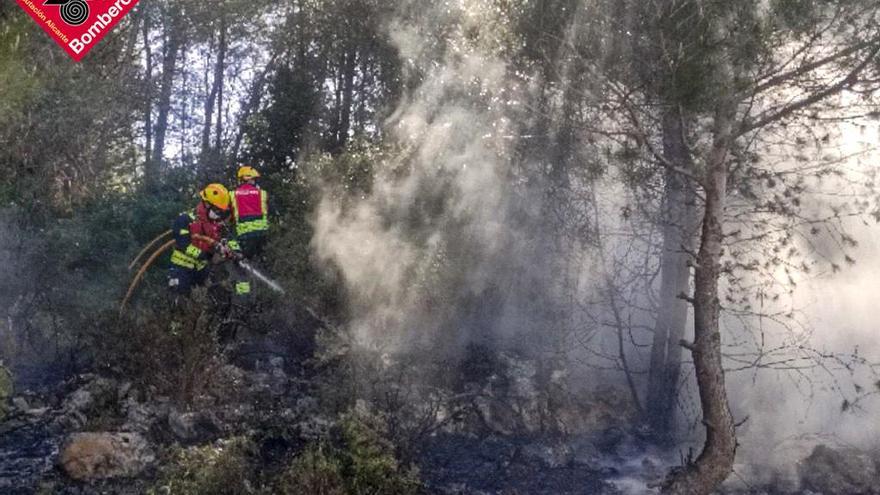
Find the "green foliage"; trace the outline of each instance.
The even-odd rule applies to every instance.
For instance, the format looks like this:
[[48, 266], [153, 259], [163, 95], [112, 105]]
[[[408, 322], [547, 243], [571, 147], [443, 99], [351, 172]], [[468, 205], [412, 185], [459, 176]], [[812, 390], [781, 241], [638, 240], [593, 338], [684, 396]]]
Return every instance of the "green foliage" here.
[[[173, 193], [159, 197], [154, 197], [97, 189], [93, 196], [70, 214], [39, 218], [20, 204], [0, 210], [0, 224], [4, 233], [0, 241], [0, 260], [4, 261], [0, 283], [0, 303], [12, 308], [10, 314], [11, 330], [6, 337], [10, 342], [0, 348], [0, 359], [5, 359], [14, 368], [25, 362], [33, 369], [50, 368], [60, 373], [95, 364], [95, 357], [107, 347], [103, 345], [108, 334], [113, 334], [119, 325], [114, 319], [122, 297], [133, 275], [126, 267], [142, 246], [169, 227], [173, 218], [190, 204]], [[164, 256], [149, 272], [134, 300], [134, 305], [147, 300], [163, 306], [165, 302], [147, 296], [159, 289], [164, 292], [164, 269], [168, 256]]]
[[277, 72], [271, 82], [269, 91], [273, 102], [262, 112], [246, 123], [245, 131], [248, 137], [248, 144], [250, 158], [264, 164], [264, 170], [270, 173], [282, 170], [299, 157], [311, 123], [319, 106], [319, 96], [315, 89], [315, 81], [309, 78], [309, 74], [303, 71], [296, 71], [287, 67], [282, 67]]
[[389, 172], [390, 163], [398, 150], [386, 144], [376, 143], [363, 139], [356, 139], [349, 144], [343, 153], [337, 155], [323, 154], [313, 157], [303, 165], [303, 173], [311, 185], [319, 186], [326, 199], [341, 203], [360, 200], [372, 194], [374, 178], [377, 173]]
[[13, 386], [12, 374], [0, 363], [0, 422], [4, 419], [7, 413], [7, 403], [10, 397], [12, 396], [14, 391]]
[[29, 21], [26, 16], [18, 15], [11, 19], [5, 19], [0, 31], [0, 118], [4, 119], [19, 113], [21, 109], [33, 96], [39, 89], [41, 80], [36, 76], [34, 61], [29, 63], [23, 55], [23, 42], [27, 44], [28, 31], [30, 27]]
[[263, 469], [256, 444], [249, 438], [237, 437], [216, 444], [189, 448], [178, 448], [171, 451], [167, 464], [161, 469], [158, 480], [149, 494], [170, 493], [176, 495], [211, 495], [257, 493], [288, 495], [362, 495], [377, 494], [410, 495], [418, 492], [420, 484], [415, 470], [402, 467], [395, 458], [393, 447], [385, 438], [380, 422], [365, 415], [348, 414], [342, 417], [330, 438], [317, 440], [291, 460], [287, 467], [279, 472]]
[[63, 55], [53, 41], [41, 31], [21, 9], [15, 8], [0, 23], [0, 142], [6, 143], [0, 150], [0, 200], [5, 204], [12, 201], [31, 209], [33, 213], [72, 212], [82, 199], [93, 197], [95, 184], [109, 176], [133, 165], [135, 100], [131, 86], [136, 79], [130, 76], [133, 60], [115, 61], [113, 66], [103, 66], [121, 50], [121, 44], [108, 40], [83, 64], [61, 63]]
[[[521, 1], [506, 1], [496, 2], [504, 8], [510, 10], [509, 16], [516, 22], [515, 31], [520, 39], [514, 46], [521, 48], [518, 56], [527, 67], [533, 65], [541, 67], [546, 65], [560, 53], [566, 40], [562, 37], [548, 36], [548, 32], [566, 32], [575, 18], [572, 14], [578, 7], [578, 2], [574, 0], [542, 0], [533, 2]], [[553, 68], [547, 67], [545, 77], [556, 79], [560, 76]]]
[[384, 427], [379, 419], [351, 414], [344, 418], [340, 426], [341, 431], [343, 470], [349, 495], [365, 495], [373, 493], [413, 494], [417, 492], [419, 485], [416, 472], [401, 467], [395, 457], [393, 447], [384, 436]]
[[377, 136], [379, 129], [378, 123], [393, 111], [396, 98], [400, 91], [399, 60], [390, 39], [387, 20], [397, 4], [383, 0], [370, 0], [355, 2], [354, 1], [303, 2], [297, 6], [298, 14], [289, 16], [277, 41], [285, 54], [276, 60], [268, 79], [265, 104], [244, 122], [244, 153], [246, 160], [260, 163], [271, 172], [281, 171], [301, 161], [312, 151], [342, 152], [350, 137], [360, 135]]
[[342, 466], [338, 459], [328, 456], [325, 451], [326, 447], [320, 445], [315, 447], [311, 447], [297, 457], [280, 477], [276, 485], [277, 491], [280, 495], [298, 495], [302, 494], [323, 495], [346, 495], [344, 480], [342, 476]]
[[320, 495], [346, 494], [351, 495], [386, 494], [405, 495], [418, 493], [420, 484], [416, 470], [402, 467], [395, 456], [394, 448], [386, 438], [384, 426], [377, 418], [362, 414], [351, 413], [343, 416], [336, 428], [333, 444], [321, 443], [310, 447], [296, 458], [277, 480], [277, 491], [286, 495], [305, 493]]
[[795, 32], [806, 32], [811, 29], [816, 29], [818, 18], [818, 14], [822, 11], [821, 3], [814, 0], [773, 0], [769, 3], [772, 14], [772, 19], [781, 26], [783, 26]]
[[[513, 147], [532, 148], [503, 172], [542, 199], [523, 201], [524, 211], [538, 204], [550, 213], [563, 203], [538, 190], [551, 172], [555, 188], [588, 187], [600, 170], [580, 149], [597, 139], [609, 146], [602, 163], [620, 166], [625, 183], [662, 191], [660, 168], [645, 159], [645, 143], [665, 144], [654, 128], [664, 108], [680, 107], [694, 135], [684, 136], [699, 168], [707, 133], [701, 124], [723, 95], [807, 64], [809, 57], [790, 58], [800, 40], [813, 39], [828, 12], [840, 6], [846, 17], [869, 11], [849, 8], [864, 1], [817, 2], [812, 0], [612, 2], [494, 0], [451, 4], [428, 1], [344, 0], [195, 2], [166, 0], [132, 14], [81, 64], [68, 63], [60, 49], [12, 2], [0, 4], [0, 300], [9, 315], [0, 325], [0, 357], [17, 371], [24, 366], [59, 368], [59, 376], [88, 366], [117, 373], [146, 388], [188, 404], [211, 392], [222, 359], [218, 339], [230, 314], [221, 294], [197, 291], [193, 301], [170, 310], [164, 282], [167, 255], [147, 274], [126, 315], [118, 318], [116, 308], [132, 276], [126, 264], [143, 245], [168, 228], [176, 213], [192, 207], [197, 174], [200, 133], [216, 138], [201, 160], [218, 162], [218, 172], [243, 159], [262, 168], [274, 211], [264, 269], [287, 289], [289, 299], [345, 321], [345, 288], [332, 268], [319, 268], [314, 260], [315, 211], [322, 201], [346, 211], [377, 192], [376, 177], [397, 173], [407, 154], [385, 138], [386, 119], [401, 102], [400, 96], [441, 65], [477, 53], [506, 68], [511, 91], [461, 98], [480, 84], [442, 94], [444, 100], [478, 113], [490, 108], [519, 107], [522, 114], [510, 113], [510, 136], [529, 136]], [[339, 423], [334, 437], [313, 445], [294, 460], [276, 484], [282, 493], [413, 493], [419, 487], [415, 474], [399, 464], [394, 423], [350, 414]], [[254, 479], [253, 445], [238, 438], [227, 445], [179, 451], [161, 486], [173, 493], [239, 493], [253, 490], [243, 480]], [[461, 289], [480, 265], [467, 242], [438, 246], [429, 263], [407, 275], [413, 291], [454, 295], [438, 303], [464, 314], [490, 314], [497, 305]], [[334, 360], [325, 403], [344, 410], [365, 394], [362, 379], [388, 376], [383, 356], [350, 354]], [[170, 112], [159, 194], [135, 193], [150, 142], [154, 115]], [[425, 224], [446, 214], [455, 197], [421, 183], [406, 217], [388, 220], [417, 234]], [[604, 135], [628, 131], [611, 122], [617, 104], [633, 105], [635, 118], [644, 118], [644, 138], [621, 143]], [[216, 123], [204, 118], [215, 65], [227, 84], [217, 89]], [[471, 348], [461, 369], [475, 376], [486, 375], [484, 352]], [[864, 34], [847, 20], [832, 31], [844, 41]], [[177, 65], [167, 64], [169, 39], [185, 40]], [[817, 36], [815, 57], [838, 47], [836, 38]], [[806, 94], [822, 86], [810, 76], [791, 86]], [[219, 63], [221, 24], [230, 42], [224, 65]], [[593, 207], [586, 195], [570, 210], [581, 217]], [[798, 212], [772, 202], [764, 209], [793, 217]], [[742, 184], [741, 196], [757, 200], [761, 189]], [[734, 81], [721, 71], [729, 61], [744, 80]], [[0, 416], [5, 395], [0, 366]], [[458, 337], [452, 328], [442, 337], [451, 342]], [[423, 374], [431, 365], [413, 362]], [[274, 315], [284, 314], [286, 306], [277, 304]], [[428, 113], [431, 124], [443, 114]]]
[[256, 454], [256, 447], [249, 439], [236, 437], [217, 444], [176, 450], [172, 455], [171, 463], [164, 468], [155, 487], [148, 492], [151, 495], [159, 495], [165, 493], [176, 495], [238, 495], [254, 492], [255, 476], [253, 461]]
[[663, 102], [679, 105], [689, 111], [710, 111], [718, 96], [730, 92], [728, 76], [722, 69], [728, 61], [738, 68], [738, 73], [748, 73], [764, 62], [769, 53], [769, 33], [767, 24], [762, 21], [753, 0], [738, 2], [703, 2], [692, 0], [680, 0], [660, 3], [639, 3], [634, 6], [637, 14], [635, 30], [643, 35], [633, 37], [634, 54], [637, 61], [636, 69], [642, 81], [651, 86]]

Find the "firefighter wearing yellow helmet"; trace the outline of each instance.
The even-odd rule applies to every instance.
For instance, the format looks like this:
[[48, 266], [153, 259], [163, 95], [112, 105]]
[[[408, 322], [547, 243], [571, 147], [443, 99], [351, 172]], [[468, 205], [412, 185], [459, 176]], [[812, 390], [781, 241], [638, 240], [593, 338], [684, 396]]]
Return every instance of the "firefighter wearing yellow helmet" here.
[[223, 224], [231, 215], [231, 196], [227, 188], [220, 184], [210, 184], [199, 192], [200, 201], [195, 209], [180, 214], [173, 223], [172, 230], [175, 243], [171, 256], [171, 266], [169, 274], [169, 288], [176, 293], [186, 295], [195, 286], [204, 284], [209, 274], [208, 263], [211, 253], [220, 250], [226, 257], [233, 258], [233, 252], [221, 241], [222, 237]]
[[[268, 193], [260, 187], [257, 181], [262, 175], [252, 166], [244, 165], [239, 168], [237, 174], [238, 186], [231, 195], [232, 211], [236, 237], [245, 258], [252, 259], [260, 255], [265, 244], [269, 227], [269, 206]], [[235, 286], [236, 294], [242, 296], [248, 296], [251, 292], [251, 284], [245, 275], [241, 273]]]

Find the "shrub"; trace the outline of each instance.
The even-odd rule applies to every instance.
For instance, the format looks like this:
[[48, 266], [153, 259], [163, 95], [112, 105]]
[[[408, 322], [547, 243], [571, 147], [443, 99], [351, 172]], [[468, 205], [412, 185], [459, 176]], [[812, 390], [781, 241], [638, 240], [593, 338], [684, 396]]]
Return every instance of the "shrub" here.
[[13, 393], [13, 383], [11, 374], [0, 362], [0, 422], [4, 419], [7, 413], [7, 402]]
[[323, 444], [308, 449], [293, 461], [287, 470], [281, 475], [277, 484], [277, 492], [282, 495], [299, 495], [303, 494], [318, 495], [345, 495], [345, 485], [342, 476], [342, 467], [338, 459], [327, 455]]
[[222, 330], [225, 306], [218, 307], [202, 287], [194, 290], [191, 298], [181, 298], [178, 307], [153, 310], [135, 311], [108, 331], [107, 343], [99, 350], [98, 363], [105, 363], [123, 376], [134, 381], [142, 387], [173, 398], [178, 403], [191, 404], [212, 390], [219, 376], [217, 370], [224, 363], [217, 334]]
[[[133, 275], [127, 268], [129, 262], [144, 244], [166, 229], [186, 203], [177, 196], [160, 197], [96, 191], [89, 202], [69, 213], [42, 217], [18, 205], [3, 206], [0, 210], [0, 305], [10, 309], [3, 324], [0, 356], [15, 373], [20, 383], [31, 385], [35, 380], [64, 379], [67, 375], [105, 364], [94, 361], [120, 323], [116, 318], [120, 301]], [[145, 300], [144, 295], [165, 285], [162, 266], [169, 256], [163, 256], [157, 267], [149, 271], [130, 307], [166, 308], [165, 300]]]
[[252, 461], [255, 457], [256, 446], [249, 440], [238, 436], [217, 444], [176, 450], [172, 455], [172, 461], [160, 474], [160, 480], [153, 489], [149, 491], [150, 495], [170, 494], [177, 495], [237, 495], [255, 492], [255, 480], [256, 476]]
[[382, 493], [401, 495], [417, 493], [420, 484], [415, 470], [400, 466], [394, 454], [393, 446], [383, 435], [384, 428], [379, 420], [371, 416], [350, 414], [343, 419], [340, 426], [343, 449], [341, 453], [344, 468], [343, 473], [349, 493], [355, 495]]
[[286, 495], [310, 494], [319, 495], [362, 495], [373, 494], [406, 495], [418, 493], [421, 485], [416, 470], [402, 466], [396, 458], [393, 445], [386, 439], [384, 423], [376, 417], [363, 413], [350, 413], [343, 416], [335, 428], [329, 442], [320, 442], [309, 447], [297, 457], [278, 479], [276, 485], [276, 492]]

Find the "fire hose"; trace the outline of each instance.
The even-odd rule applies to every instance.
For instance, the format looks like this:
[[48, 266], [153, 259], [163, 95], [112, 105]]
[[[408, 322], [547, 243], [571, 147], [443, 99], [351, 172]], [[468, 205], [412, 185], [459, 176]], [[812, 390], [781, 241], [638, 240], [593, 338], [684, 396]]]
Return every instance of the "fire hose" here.
[[133, 269], [134, 267], [147, 252], [160, 241], [166, 237], [171, 235], [173, 231], [168, 230], [157, 237], [144, 247], [138, 254], [131, 262], [128, 267], [129, 271]]
[[[174, 246], [175, 240], [170, 240], [158, 248], [144, 263], [135, 275], [123, 300], [120, 307], [120, 317], [130, 299], [146, 272], [155, 262], [160, 256]], [[265, 284], [274, 291], [281, 294], [285, 293], [284, 289], [277, 283], [259, 271], [242, 259], [237, 259], [236, 262], [240, 267]], [[171, 233], [171, 230], [162, 234], [148, 244], [138, 255], [129, 266], [130, 271], [147, 251], [165, 237]], [[197, 240], [205, 242], [214, 247], [219, 241], [203, 235], [197, 234], [192, 234], [191, 237]]]
[[[147, 260], [138, 271], [131, 283], [125, 297], [122, 302], [120, 308], [120, 317], [144, 275], [149, 268], [163, 253], [172, 248], [176, 241], [170, 240], [157, 249]], [[128, 268], [131, 269], [146, 251], [164, 237], [170, 233], [170, 230], [155, 239], [145, 247]], [[206, 236], [198, 234], [191, 234], [192, 238], [209, 243], [213, 247], [218, 241]]]

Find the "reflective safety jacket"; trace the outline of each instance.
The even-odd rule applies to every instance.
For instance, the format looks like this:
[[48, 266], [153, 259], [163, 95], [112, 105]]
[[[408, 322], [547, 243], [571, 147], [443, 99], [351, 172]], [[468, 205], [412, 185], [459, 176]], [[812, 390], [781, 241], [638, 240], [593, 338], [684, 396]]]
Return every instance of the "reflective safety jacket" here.
[[178, 216], [173, 225], [172, 230], [175, 241], [175, 245], [171, 255], [171, 263], [176, 266], [187, 269], [202, 270], [207, 266], [209, 257], [214, 245], [206, 241], [192, 238], [192, 234], [199, 234], [218, 241], [222, 238], [220, 224], [212, 221], [208, 218], [207, 209], [201, 202], [195, 210], [183, 213]]
[[265, 235], [269, 228], [268, 217], [268, 194], [257, 186], [249, 184], [243, 184], [234, 191], [232, 204], [235, 223], [236, 235], [239, 239]]

